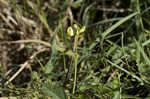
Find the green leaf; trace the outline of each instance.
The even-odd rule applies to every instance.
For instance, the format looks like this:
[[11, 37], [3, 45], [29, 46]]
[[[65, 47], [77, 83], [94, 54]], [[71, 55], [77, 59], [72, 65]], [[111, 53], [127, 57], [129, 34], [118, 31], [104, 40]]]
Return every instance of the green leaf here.
[[114, 99], [120, 99], [120, 95], [119, 91], [116, 91], [116, 93], [113, 98]]
[[35, 71], [33, 71], [32, 74], [32, 79], [34, 80], [38, 80], [39, 78], [39, 76], [37, 72]]
[[144, 48], [140, 46], [139, 42], [138, 42], [135, 40], [137, 47], [140, 51], [146, 63], [146, 64], [150, 65], [150, 60], [144, 51]]
[[102, 35], [103, 39], [111, 32], [119, 26], [125, 22], [133, 17], [139, 13], [137, 12], [135, 12], [122, 19], [112, 26], [105, 31]]
[[143, 80], [137, 76], [123, 68], [116, 64], [111, 62], [110, 60], [107, 60], [111, 65], [126, 73], [130, 75], [134, 78], [136, 79], [143, 84]]
[[141, 98], [136, 96], [124, 94], [123, 93], [121, 97], [123, 98], [121, 99], [144, 99], [146, 98]]
[[52, 97], [52, 99], [67, 99], [67, 96], [63, 88], [58, 86], [52, 85], [52, 87], [50, 87], [49, 83], [45, 83], [44, 85], [43, 83], [43, 87], [42, 91], [44, 94], [44, 95]]
[[57, 47], [56, 43], [56, 39], [54, 39], [52, 45], [52, 53], [50, 58], [45, 67], [46, 67], [45, 72], [46, 73], [51, 73], [53, 71], [55, 62], [56, 62], [56, 56], [57, 54], [56, 45]]

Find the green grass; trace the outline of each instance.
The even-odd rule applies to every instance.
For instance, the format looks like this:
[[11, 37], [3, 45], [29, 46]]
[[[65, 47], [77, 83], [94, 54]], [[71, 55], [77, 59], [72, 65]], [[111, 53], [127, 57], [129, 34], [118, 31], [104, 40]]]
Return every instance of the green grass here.
[[[4, 11], [0, 12], [0, 57], [0, 97], [8, 99], [8, 97], [14, 99], [20, 98], [27, 99], [150, 99], [150, 72], [150, 27], [150, 14], [149, 7], [150, 3], [149, 0], [114, 0], [110, 1], [104, 0], [77, 0], [72, 2], [68, 0], [22, 0], [24, 1], [16, 0], [6, 0], [1, 2], [6, 6], [5, 10], [9, 11], [9, 15]], [[69, 26], [75, 34], [71, 37], [67, 32]], [[72, 24], [75, 24], [80, 27], [76, 27]], [[84, 26], [86, 27], [84, 32]], [[114, 8], [107, 8], [112, 7]]]

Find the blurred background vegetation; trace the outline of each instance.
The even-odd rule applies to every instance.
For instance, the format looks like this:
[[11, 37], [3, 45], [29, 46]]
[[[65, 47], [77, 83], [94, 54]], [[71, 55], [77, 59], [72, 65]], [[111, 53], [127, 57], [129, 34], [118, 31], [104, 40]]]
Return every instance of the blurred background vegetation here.
[[[0, 0], [0, 75], [0, 97], [8, 97], [13, 96], [13, 99], [58, 99], [150, 99], [150, 54], [150, 1], [148, 0]], [[75, 23], [79, 28], [86, 27], [85, 31], [81, 34], [70, 37], [67, 33], [68, 27], [73, 28]], [[77, 32], [74, 28], [72, 32]]]

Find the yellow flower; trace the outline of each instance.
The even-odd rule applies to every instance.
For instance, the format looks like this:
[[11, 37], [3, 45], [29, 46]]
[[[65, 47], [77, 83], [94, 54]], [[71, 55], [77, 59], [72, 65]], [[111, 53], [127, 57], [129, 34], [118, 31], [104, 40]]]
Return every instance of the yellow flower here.
[[79, 33], [80, 33], [84, 32], [86, 28], [85, 27], [84, 25], [80, 30]]
[[83, 25], [81, 29], [77, 24], [73, 24], [73, 26], [70, 26], [67, 30], [68, 35], [71, 36], [78, 35], [83, 32], [84, 32], [86, 28], [85, 29], [85, 25], [84, 27]]
[[74, 36], [74, 31], [71, 26], [67, 29], [68, 36], [69, 35], [70, 36]]

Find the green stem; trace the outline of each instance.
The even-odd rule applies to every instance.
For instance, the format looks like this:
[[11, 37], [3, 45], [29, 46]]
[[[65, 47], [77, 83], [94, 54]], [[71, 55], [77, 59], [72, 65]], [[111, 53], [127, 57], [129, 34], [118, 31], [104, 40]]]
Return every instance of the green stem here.
[[75, 92], [76, 85], [77, 79], [77, 69], [78, 57], [78, 53], [77, 49], [78, 43], [78, 36], [79, 35], [75, 36], [75, 54], [74, 67], [74, 71], [75, 69], [74, 74], [74, 80], [73, 91], [73, 95]]

